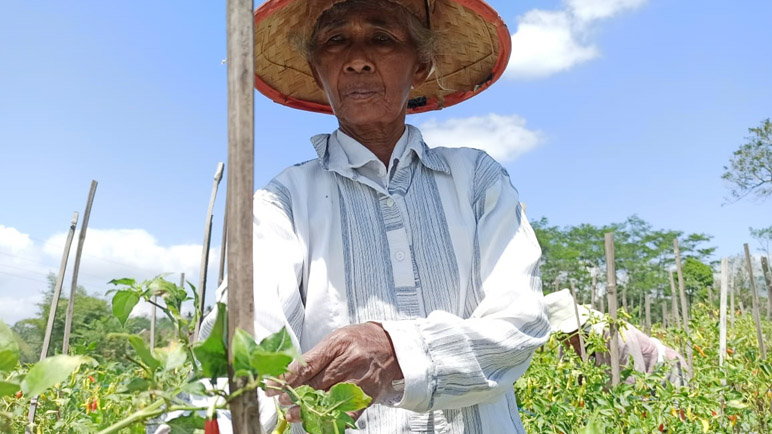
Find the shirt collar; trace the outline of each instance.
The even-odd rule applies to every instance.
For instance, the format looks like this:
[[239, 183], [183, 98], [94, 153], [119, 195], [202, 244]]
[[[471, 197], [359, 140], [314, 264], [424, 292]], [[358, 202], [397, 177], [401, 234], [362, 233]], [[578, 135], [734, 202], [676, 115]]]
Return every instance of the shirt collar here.
[[[373, 160], [377, 161], [377, 157], [365, 147], [337, 129], [333, 134], [320, 134], [312, 137], [311, 141], [318, 155], [320, 162], [325, 169], [338, 172], [345, 175]], [[396, 145], [392, 159], [397, 158], [401, 160], [409, 158], [410, 152], [415, 153], [421, 163], [429, 169], [445, 173], [450, 173], [448, 165], [438, 153], [427, 146], [423, 139], [419, 129], [411, 125], [406, 125], [405, 132]]]

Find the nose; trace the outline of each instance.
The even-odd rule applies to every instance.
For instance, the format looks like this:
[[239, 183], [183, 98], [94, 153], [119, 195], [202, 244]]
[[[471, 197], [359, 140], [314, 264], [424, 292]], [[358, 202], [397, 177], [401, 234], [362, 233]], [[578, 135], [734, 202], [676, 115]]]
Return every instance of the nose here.
[[369, 50], [367, 50], [364, 44], [355, 43], [350, 46], [344, 71], [352, 73], [364, 73], [373, 72], [375, 68], [374, 64], [371, 60]]

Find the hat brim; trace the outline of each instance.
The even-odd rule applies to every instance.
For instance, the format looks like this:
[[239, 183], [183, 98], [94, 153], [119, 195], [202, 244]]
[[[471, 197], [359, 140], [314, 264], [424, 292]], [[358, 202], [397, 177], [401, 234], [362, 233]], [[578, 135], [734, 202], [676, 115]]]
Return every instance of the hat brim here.
[[[440, 40], [433, 73], [426, 82], [411, 91], [407, 113], [418, 113], [445, 108], [457, 104], [478, 94], [498, 80], [506, 68], [511, 50], [511, 37], [505, 24], [494, 9], [482, 0], [426, 0], [429, 26], [438, 33]], [[305, 57], [293, 45], [291, 39], [308, 33], [308, 29], [314, 25], [320, 9], [325, 10], [341, 0], [268, 0], [255, 11], [255, 88], [274, 102], [301, 110], [332, 114], [332, 110], [322, 90], [318, 88]], [[399, 3], [407, 0], [395, 0]]]

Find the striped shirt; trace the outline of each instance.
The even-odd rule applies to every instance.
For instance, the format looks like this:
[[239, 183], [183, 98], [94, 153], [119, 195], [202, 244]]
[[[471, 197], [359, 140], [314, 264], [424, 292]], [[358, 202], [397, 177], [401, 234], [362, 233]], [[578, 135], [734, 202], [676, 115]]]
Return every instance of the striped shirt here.
[[[319, 158], [286, 169], [254, 195], [255, 329], [257, 340], [287, 325], [298, 347], [305, 353], [338, 327], [369, 321], [379, 321], [392, 338], [398, 362], [405, 378], [403, 394], [388, 405], [380, 404], [369, 407], [356, 422], [362, 433], [523, 433], [512, 385], [528, 368], [533, 350], [544, 343], [550, 333], [537, 269], [541, 251], [505, 170], [484, 152], [465, 148], [428, 148], [416, 127], [408, 126], [397, 144], [388, 168], [363, 146], [340, 131], [311, 138]], [[270, 411], [273, 405], [264, 401], [261, 409]], [[292, 432], [304, 432], [298, 424]]]

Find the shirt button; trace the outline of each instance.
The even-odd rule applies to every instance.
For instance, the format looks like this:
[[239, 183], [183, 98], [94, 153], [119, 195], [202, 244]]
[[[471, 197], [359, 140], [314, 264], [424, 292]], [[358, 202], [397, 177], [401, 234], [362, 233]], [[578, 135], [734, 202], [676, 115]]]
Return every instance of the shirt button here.
[[395, 253], [395, 258], [397, 261], [401, 261], [404, 260], [405, 256], [405, 254], [404, 252], [400, 250]]
[[394, 200], [392, 198], [388, 198], [386, 201], [386, 205], [389, 207], [395, 206], [394, 205]]

